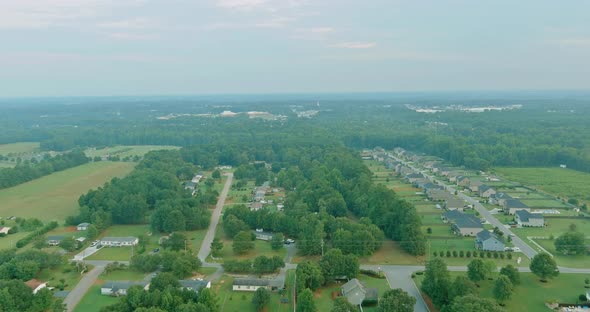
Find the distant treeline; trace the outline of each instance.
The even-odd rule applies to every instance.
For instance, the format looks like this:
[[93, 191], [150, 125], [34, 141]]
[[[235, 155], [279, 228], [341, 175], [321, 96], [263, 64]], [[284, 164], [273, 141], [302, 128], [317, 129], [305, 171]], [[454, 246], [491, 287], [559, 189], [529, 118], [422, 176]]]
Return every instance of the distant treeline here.
[[13, 168], [8, 168], [0, 169], [0, 189], [12, 187], [50, 174], [54, 172], [60, 171], [87, 163], [89, 160], [82, 151], [74, 151], [53, 157], [47, 157], [38, 162], [34, 158], [30, 161], [21, 163]]

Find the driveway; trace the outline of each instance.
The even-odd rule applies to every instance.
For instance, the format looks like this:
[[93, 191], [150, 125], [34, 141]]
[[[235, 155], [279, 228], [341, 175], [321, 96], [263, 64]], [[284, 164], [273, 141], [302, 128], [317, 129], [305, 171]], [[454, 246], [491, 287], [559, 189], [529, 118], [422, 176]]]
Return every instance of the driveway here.
[[220, 195], [218, 201], [214, 210], [212, 214], [211, 221], [208, 230], [199, 250], [198, 254], [198, 258], [204, 263], [206, 259], [210, 252], [210, 246], [215, 236], [216, 230], [222, 211], [224, 204], [233, 180], [233, 173], [227, 173], [228, 178]]
[[104, 270], [106, 265], [96, 265], [93, 269], [84, 275], [84, 276], [71, 292], [70, 291], [64, 300], [64, 304], [66, 304], [67, 312], [72, 312], [76, 306], [78, 304], [89, 289], [94, 283], [98, 277]]
[[400, 288], [416, 299], [416, 303], [414, 307], [414, 312], [430, 312], [416, 285], [411, 277], [412, 273], [417, 271], [424, 270], [424, 266], [382, 265], [384, 266], [374, 265], [361, 265], [361, 269], [368, 269], [377, 271], [382, 270], [386, 277], [388, 283], [392, 289]]

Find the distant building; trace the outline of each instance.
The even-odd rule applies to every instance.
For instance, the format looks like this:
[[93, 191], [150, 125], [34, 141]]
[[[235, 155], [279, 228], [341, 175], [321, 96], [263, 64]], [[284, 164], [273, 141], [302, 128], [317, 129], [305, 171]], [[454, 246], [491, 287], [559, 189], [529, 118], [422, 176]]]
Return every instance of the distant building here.
[[262, 229], [256, 229], [255, 233], [256, 239], [260, 240], [269, 241], [273, 238], [274, 235], [270, 232], [266, 232]]
[[82, 223], [78, 225], [77, 226], [77, 231], [84, 231], [88, 230], [88, 228], [90, 225], [90, 223]]
[[371, 288], [366, 288], [358, 279], [354, 278], [341, 286], [341, 291], [342, 295], [346, 298], [349, 303], [355, 306], [361, 306], [365, 302], [378, 302], [378, 293], [377, 289]]
[[8, 227], [0, 227], [0, 234], [3, 234], [8, 235], [9, 231], [12, 228]]
[[491, 204], [494, 204], [499, 205], [504, 207], [505, 203], [505, 201], [509, 199], [513, 199], [509, 194], [502, 192], [497, 192], [497, 193], [490, 195], [489, 199]]
[[126, 295], [129, 288], [133, 286], [140, 286], [144, 289], [147, 290], [149, 286], [149, 283], [144, 281], [106, 281], [101, 287], [101, 295], [118, 296], [122, 296]]
[[211, 288], [211, 282], [206, 280], [201, 279], [198, 279], [194, 280], [179, 280], [182, 289], [190, 290], [195, 292], [198, 293], [201, 289], [206, 288]]
[[463, 211], [466, 205], [466, 203], [464, 200], [454, 197], [450, 197], [445, 200], [445, 209], [450, 210], [456, 210]]
[[523, 203], [519, 200], [515, 199], [508, 199], [504, 201], [504, 209], [505, 213], [510, 215], [514, 215], [516, 211], [523, 210], [529, 211], [530, 213], [530, 207]]
[[515, 220], [518, 225], [524, 227], [543, 227], [544, 225], [544, 218], [542, 214], [534, 213], [530, 213], [529, 211], [525, 210], [519, 210], [515, 212]]
[[52, 246], [56, 246], [60, 244], [60, 243], [65, 237], [66, 236], [57, 235], [53, 235], [51, 236], [47, 236], [47, 241], [48, 245]]
[[47, 287], [47, 282], [43, 282], [36, 279], [32, 279], [25, 282], [25, 284], [32, 290], [33, 294], [35, 294], [40, 290]]
[[137, 245], [139, 241], [137, 237], [105, 237], [100, 240], [100, 244], [104, 246], [118, 247], [123, 246], [133, 246]]
[[259, 288], [265, 288], [270, 290], [271, 286], [270, 285], [270, 280], [266, 279], [248, 278], [235, 278], [232, 286], [232, 290], [237, 291], [250, 291], [254, 292]]
[[484, 230], [478, 233], [477, 233], [475, 242], [476, 248], [481, 250], [488, 251], [504, 251], [505, 245], [503, 241], [494, 233], [487, 230]]
[[469, 183], [469, 189], [473, 192], [478, 192], [481, 185], [482, 187], [483, 183], [482, 182], [478, 180], [474, 180]]
[[463, 236], [474, 236], [483, 230], [483, 226], [478, 218], [471, 214], [466, 214], [461, 212], [457, 210], [453, 210], [445, 212], [442, 216], [443, 222], [452, 224], [452, 229], [455, 234]]
[[456, 183], [458, 186], [467, 187], [470, 185], [470, 179], [468, 177], [464, 176], [458, 176], [456, 180]]
[[492, 187], [484, 184], [479, 186], [478, 191], [480, 197], [488, 198], [497, 193], [496, 192]]

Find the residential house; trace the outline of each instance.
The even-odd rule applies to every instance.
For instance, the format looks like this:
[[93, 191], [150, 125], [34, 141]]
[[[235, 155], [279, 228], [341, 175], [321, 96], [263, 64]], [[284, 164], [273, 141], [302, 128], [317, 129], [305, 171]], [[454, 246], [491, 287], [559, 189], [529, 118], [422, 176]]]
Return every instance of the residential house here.
[[488, 230], [484, 230], [476, 234], [475, 247], [478, 249], [486, 251], [504, 251], [505, 245], [502, 239], [501, 239], [494, 233]]
[[504, 201], [504, 211], [505, 213], [510, 215], [514, 215], [515, 212], [519, 210], [525, 210], [530, 212], [530, 207], [520, 201], [521, 200], [515, 199], [508, 199]]
[[452, 171], [447, 175], [448, 181], [452, 183], [456, 183], [457, 177], [462, 176], [464, 173], [460, 171]]
[[60, 243], [65, 237], [66, 236], [56, 235], [50, 235], [52, 236], [47, 236], [47, 241], [48, 245], [52, 246], [56, 246], [60, 244]]
[[250, 210], [257, 211], [255, 210], [259, 210], [263, 208], [263, 203], [259, 201], [254, 202], [250, 203]]
[[483, 184], [479, 186], [478, 192], [480, 197], [489, 198], [496, 193], [495, 189], [487, 185]]
[[11, 228], [9, 227], [0, 227], [0, 234], [8, 235]]
[[513, 199], [511, 196], [506, 193], [502, 192], [498, 192], [489, 196], [489, 203], [499, 205], [503, 207], [504, 207], [505, 203], [505, 201], [509, 199]]
[[442, 216], [443, 222], [452, 224], [452, 229], [457, 235], [466, 236], [474, 236], [478, 233], [484, 229], [481, 223], [480, 219], [471, 214], [466, 214], [461, 212], [457, 210], [454, 210], [445, 212]]
[[421, 179], [425, 178], [424, 177], [421, 173], [413, 173], [406, 175], [405, 178], [409, 183], [413, 183], [418, 180]]
[[434, 201], [443, 201], [451, 197], [452, 197], [452, 195], [446, 191], [441, 189], [429, 189], [426, 193], [428, 198]]
[[472, 180], [469, 184], [469, 189], [473, 192], [477, 192], [479, 191], [479, 187], [484, 184], [481, 181], [477, 180]]
[[125, 246], [133, 246], [137, 245], [139, 241], [137, 237], [133, 237], [129, 236], [131, 237], [105, 237], [100, 240], [100, 244], [104, 246], [116, 247]]
[[429, 180], [425, 178], [420, 178], [422, 179], [418, 179], [413, 182], [412, 185], [418, 188], [419, 188], [423, 189], [425, 185], [429, 184], [433, 184]]
[[32, 289], [33, 293], [34, 294], [35, 294], [40, 290], [47, 287], [47, 282], [43, 282], [36, 279], [32, 279], [25, 282], [25, 283], [28, 287]]
[[78, 225], [77, 226], [77, 231], [84, 231], [88, 230], [88, 228], [90, 225], [90, 223], [88, 223], [84, 222], [86, 223], [81, 223]]
[[455, 197], [445, 198], [445, 203], [444, 208], [448, 210], [456, 210], [463, 211], [463, 210], [467, 204], [464, 200]]
[[268, 232], [266, 232], [262, 229], [256, 229], [255, 233], [256, 239], [267, 241], [269, 241], [272, 239], [273, 235], [272, 233]]
[[201, 289], [206, 288], [211, 288], [211, 281], [209, 281], [201, 279], [196, 279], [192, 280], [179, 280], [182, 289], [194, 291], [194, 292], [198, 293]]
[[358, 279], [354, 278], [341, 286], [341, 291], [342, 295], [346, 298], [349, 303], [355, 306], [360, 306], [364, 303], [369, 302], [378, 302], [378, 293], [377, 289], [365, 287]]
[[149, 283], [145, 281], [106, 281], [101, 287], [101, 294], [103, 295], [118, 296], [122, 296], [126, 295], [129, 288], [133, 286], [140, 286], [146, 290], [149, 288]]
[[456, 180], [456, 184], [459, 186], [466, 187], [468, 187], [470, 183], [470, 179], [468, 177], [464, 176], [458, 176]]
[[452, 170], [450, 168], [442, 167], [444, 168], [440, 168], [438, 172], [441, 175], [446, 177], [447, 176], [451, 173]]
[[542, 214], [536, 213], [530, 213], [529, 211], [525, 210], [519, 210], [515, 212], [515, 216], [514, 218], [517, 224], [522, 227], [543, 227], [544, 225], [544, 218]]
[[190, 182], [185, 182], [184, 184], [184, 188], [188, 190], [194, 191], [197, 187], [197, 183], [196, 183], [192, 181], [188, 181]]
[[204, 177], [203, 173], [200, 173], [196, 175], [192, 178], [191, 182], [195, 184], [195, 185], [199, 183], [200, 183], [200, 182], [203, 178]]
[[271, 284], [269, 279], [247, 278], [235, 278], [233, 282], [232, 289], [235, 291], [250, 291], [254, 292], [259, 288], [265, 288], [269, 290], [271, 289]]
[[443, 188], [442, 186], [429, 182], [422, 185], [421, 188], [423, 188], [426, 193], [427, 193], [431, 190], [437, 189], [438, 190], [442, 190]]

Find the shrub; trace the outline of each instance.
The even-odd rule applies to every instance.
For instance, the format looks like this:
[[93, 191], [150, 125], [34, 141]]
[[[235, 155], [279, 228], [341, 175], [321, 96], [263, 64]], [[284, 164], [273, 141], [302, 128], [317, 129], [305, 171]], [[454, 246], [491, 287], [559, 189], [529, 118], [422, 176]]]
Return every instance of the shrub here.
[[466, 253], [466, 257], [469, 258], [471, 257], [471, 251], [467, 251]]
[[451, 257], [451, 252], [449, 251], [446, 252], [446, 257], [449, 257], [447, 258]]
[[508, 252], [507, 257], [510, 261], [511, 260], [513, 256], [511, 255], [513, 254], [509, 253]]
[[494, 252], [493, 255], [494, 258], [497, 259], [499, 257], [498, 252]]
[[473, 257], [476, 258], [478, 257], [478, 252], [476, 251], [473, 252]]
[[48, 224], [44, 226], [44, 227], [29, 234], [23, 238], [18, 241], [17, 240], [16, 246], [17, 248], [21, 248], [25, 246], [29, 243], [35, 238], [39, 236], [43, 235], [52, 230], [56, 228], [57, 228], [58, 224], [56, 221], [53, 221]]
[[372, 277], [382, 279], [386, 278], [383, 272], [380, 272], [372, 270], [361, 269], [360, 272], [362, 274]]
[[453, 257], [457, 257], [457, 255], [458, 255], [456, 250], [452, 250], [454, 251], [452, 253]]
[[480, 258], [485, 258], [485, 252], [481, 251], [480, 254]]
[[587, 298], [585, 294], [580, 294], [578, 299], [579, 299], [580, 302], [586, 302], [587, 300]]
[[491, 252], [488, 251], [487, 254], [487, 258], [491, 258], [492, 256]]
[[435, 250], [433, 253], [434, 258], [435, 257], [437, 257], [437, 253]]
[[462, 249], [459, 253], [459, 257], [463, 258], [464, 256], [464, 252]]
[[505, 258], [505, 254], [504, 253], [500, 253], [500, 258], [503, 259]]

